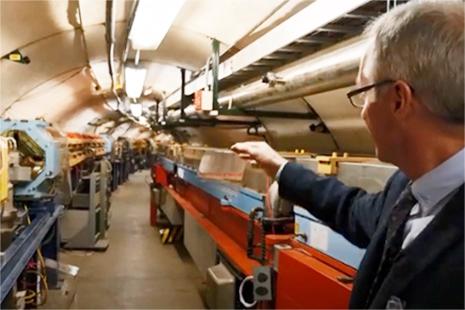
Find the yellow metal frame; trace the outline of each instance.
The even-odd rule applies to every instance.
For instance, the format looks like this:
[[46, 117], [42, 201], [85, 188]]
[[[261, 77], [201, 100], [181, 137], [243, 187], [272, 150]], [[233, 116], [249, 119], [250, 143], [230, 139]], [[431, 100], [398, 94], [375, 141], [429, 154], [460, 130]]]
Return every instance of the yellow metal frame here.
[[8, 151], [9, 153], [8, 143], [6, 138], [0, 137], [0, 206], [1, 204], [3, 207], [3, 203], [8, 199], [8, 187], [9, 183], [8, 172]]
[[344, 153], [341, 157], [336, 153], [334, 153], [330, 156], [316, 156], [317, 163], [317, 169], [318, 173], [326, 175], [337, 175], [338, 171], [339, 162], [349, 162], [360, 163], [364, 162], [373, 161], [375, 158], [363, 157], [353, 157], [348, 155], [348, 153]]

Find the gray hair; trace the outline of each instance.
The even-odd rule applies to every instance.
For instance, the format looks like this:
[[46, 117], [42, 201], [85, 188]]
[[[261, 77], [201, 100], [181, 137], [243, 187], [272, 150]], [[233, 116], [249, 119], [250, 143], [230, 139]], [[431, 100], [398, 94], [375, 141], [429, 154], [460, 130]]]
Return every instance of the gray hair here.
[[464, 124], [464, 3], [460, 0], [428, 0], [420, 1], [416, 0], [397, 7], [380, 17], [367, 27], [365, 34], [371, 41], [372, 55], [375, 61], [374, 75], [376, 80], [389, 78], [404, 80], [410, 84], [424, 104], [435, 114], [445, 119]]

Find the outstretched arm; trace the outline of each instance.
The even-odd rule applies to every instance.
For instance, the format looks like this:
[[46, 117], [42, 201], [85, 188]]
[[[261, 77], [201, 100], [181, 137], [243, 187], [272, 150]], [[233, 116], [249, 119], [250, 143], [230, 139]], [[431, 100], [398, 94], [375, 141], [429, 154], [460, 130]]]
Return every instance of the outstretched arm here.
[[274, 177], [282, 165], [279, 178], [279, 192], [281, 197], [306, 209], [333, 229], [341, 234], [354, 244], [360, 247], [366, 247], [375, 231], [382, 212], [387, 193], [392, 182], [392, 177], [384, 191], [374, 194], [370, 194], [360, 188], [350, 187], [345, 185], [334, 177], [326, 177], [320, 176], [298, 164], [288, 162], [267, 144], [263, 142], [246, 142], [236, 144], [231, 148], [245, 158], [255, 160], [267, 173], [270, 177]]

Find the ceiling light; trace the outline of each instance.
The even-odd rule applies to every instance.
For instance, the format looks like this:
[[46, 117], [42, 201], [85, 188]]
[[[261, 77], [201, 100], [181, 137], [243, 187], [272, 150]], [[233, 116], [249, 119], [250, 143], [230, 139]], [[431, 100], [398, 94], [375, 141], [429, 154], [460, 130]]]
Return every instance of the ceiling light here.
[[125, 68], [125, 90], [128, 97], [133, 98], [138, 98], [141, 96], [144, 86], [147, 70], [147, 69], [139, 67], [135, 67], [128, 65]]
[[131, 103], [130, 105], [130, 109], [131, 113], [134, 117], [138, 118], [142, 116], [142, 104], [140, 103]]
[[167, 33], [174, 20], [184, 4], [184, 0], [171, 0], [167, 1], [153, 0], [140, 0], [136, 11], [134, 21], [129, 34], [129, 38], [132, 44], [132, 48], [138, 50], [153, 50], [157, 49]]

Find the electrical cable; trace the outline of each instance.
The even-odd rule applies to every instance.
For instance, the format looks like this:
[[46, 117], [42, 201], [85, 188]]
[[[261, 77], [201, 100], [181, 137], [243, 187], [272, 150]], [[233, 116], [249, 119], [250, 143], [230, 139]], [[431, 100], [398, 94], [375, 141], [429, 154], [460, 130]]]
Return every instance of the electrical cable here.
[[[27, 207], [25, 208], [23, 213], [19, 213], [18, 211], [17, 217], [19, 218], [21, 218], [26, 215], [27, 215], [28, 212]], [[18, 208], [17, 210], [19, 211], [21, 209]]]
[[[45, 261], [40, 248], [39, 247], [36, 251], [40, 267], [40, 270], [44, 271], [42, 272], [44, 273], [37, 271], [39, 270], [26, 270], [26, 274], [30, 273], [34, 273], [38, 275], [40, 278], [40, 280], [43, 284], [44, 288], [43, 292], [42, 291], [40, 292], [44, 294], [42, 299], [38, 305], [43, 305], [47, 301], [48, 295], [48, 287], [47, 283], [46, 266]], [[26, 216], [27, 224], [29, 225], [31, 224], [31, 220], [29, 215], [29, 211], [28, 206], [24, 205]]]
[[243, 279], [239, 287], [238, 294], [239, 292], [239, 297], [240, 301], [245, 307], [250, 308], [254, 307], [257, 303], [256, 299], [254, 302], [250, 303], [246, 302], [243, 296], [243, 290], [245, 283], [250, 281], [253, 280], [253, 276], [251, 274]]
[[[38, 271], [34, 270], [28, 270], [24, 273], [27, 274], [34, 274], [40, 277], [40, 282], [43, 284], [44, 290], [42, 290], [43, 296], [37, 305], [41, 305], [45, 304], [48, 298], [48, 289], [47, 278], [43, 274]], [[25, 297], [26, 301], [26, 303], [33, 303], [33, 301], [32, 300], [28, 301], [27, 299], [35, 298], [38, 294], [31, 290], [29, 290], [33, 292], [28, 296]]]

